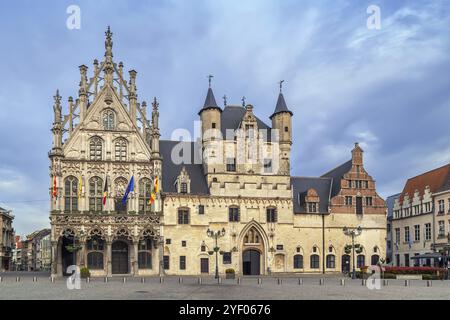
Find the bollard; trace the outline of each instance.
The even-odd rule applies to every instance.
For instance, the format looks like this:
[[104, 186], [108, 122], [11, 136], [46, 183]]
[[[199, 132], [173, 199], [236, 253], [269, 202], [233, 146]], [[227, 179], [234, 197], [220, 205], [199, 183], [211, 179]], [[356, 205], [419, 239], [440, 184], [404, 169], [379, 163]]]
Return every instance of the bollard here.
[[367, 280], [366, 279], [362, 279], [361, 284], [362, 286], [366, 286]]
[[161, 275], [160, 280], [161, 285], [164, 281], [164, 279]]
[[341, 279], [340, 281], [340, 285], [343, 286], [345, 286], [345, 279]]
[[261, 285], [262, 283], [262, 279], [260, 278], [258, 278], [258, 284]]
[[241, 284], [241, 279], [239, 276], [237, 279], [237, 283], [238, 285]]
[[383, 286], [388, 286], [389, 285], [389, 281], [385, 279], [383, 281]]
[[3, 280], [3, 279], [0, 275], [0, 282], [4, 281]]
[[406, 287], [408, 287], [410, 284], [409, 280], [405, 280], [404, 285]]
[[277, 282], [279, 286], [280, 285], [282, 284], [282, 279], [278, 278]]
[[427, 287], [432, 287], [432, 281], [431, 280], [427, 280]]
[[202, 284], [202, 279], [200, 276], [198, 279], [198, 284], [202, 285], [200, 284]]
[[52, 275], [50, 278], [51, 283], [54, 283], [55, 279]]
[[178, 281], [180, 284], [183, 283], [183, 278], [181, 277], [179, 277]]
[[141, 278], [141, 283], [145, 283], [145, 278]]
[[104, 280], [105, 283], [109, 282], [108, 281], [108, 277], [105, 277]]
[[33, 282], [37, 282], [37, 277], [33, 277]]
[[86, 279], [86, 283], [90, 283], [90, 277], [87, 277]]
[[320, 286], [324, 285], [324, 279], [322, 278], [320, 279], [319, 280], [319, 284]]
[[126, 283], [127, 282], [127, 278], [125, 277], [123, 277], [123, 283]]
[[20, 282], [20, 277], [16, 277], [16, 282]]
[[304, 279], [300, 278], [298, 280], [298, 285], [303, 285], [303, 280]]
[[218, 284], [222, 284], [222, 278], [219, 277], [217, 280], [218, 280]]

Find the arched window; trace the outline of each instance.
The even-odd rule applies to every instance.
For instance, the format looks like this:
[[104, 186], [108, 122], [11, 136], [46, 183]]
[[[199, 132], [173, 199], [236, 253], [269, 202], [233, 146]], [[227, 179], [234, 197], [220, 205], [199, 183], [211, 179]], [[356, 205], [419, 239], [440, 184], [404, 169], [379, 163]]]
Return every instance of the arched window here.
[[126, 161], [127, 159], [127, 141], [124, 139], [116, 139], [115, 142], [115, 160], [118, 161]]
[[303, 267], [303, 255], [301, 255], [297, 254], [299, 255], [294, 255], [294, 269], [302, 269]]
[[335, 267], [335, 255], [331, 254], [330, 254], [326, 256], [326, 268], [334, 269]]
[[151, 210], [151, 206], [149, 203], [151, 192], [152, 185], [150, 179], [146, 178], [142, 178], [139, 182], [139, 212], [141, 213], [145, 213], [150, 211]]
[[178, 209], [178, 224], [189, 224], [189, 209], [185, 208], [182, 208]]
[[115, 115], [113, 111], [111, 110], [106, 110], [103, 114], [103, 122], [104, 130], [114, 130], [115, 124]]
[[358, 255], [357, 258], [357, 268], [361, 268], [365, 266], [365, 256], [363, 255]]
[[371, 265], [373, 266], [377, 265], [380, 259], [379, 255], [375, 254], [371, 256]]
[[76, 177], [70, 176], [65, 179], [65, 193], [64, 204], [65, 202], [64, 210], [68, 212], [78, 211], [78, 180]]
[[228, 212], [229, 210], [229, 222], [239, 222], [240, 220], [240, 212], [239, 207], [235, 206], [230, 206]]
[[319, 255], [315, 254], [314, 254], [310, 256], [310, 268], [313, 269], [319, 269]]
[[103, 180], [98, 177], [94, 177], [89, 180], [89, 210], [92, 212], [98, 212], [102, 211], [102, 198], [103, 184]]
[[90, 160], [102, 160], [102, 139], [98, 137], [94, 137], [90, 139]]
[[128, 182], [125, 178], [121, 177], [119, 177], [114, 181], [114, 185], [115, 191], [114, 189], [115, 197], [114, 201], [115, 205], [115, 211], [120, 214], [125, 214], [127, 211], [127, 204], [128, 202], [124, 203], [123, 204], [122, 199], [128, 184]]
[[152, 247], [152, 243], [151, 239], [145, 238], [139, 242], [138, 261], [138, 265], [139, 269], [152, 269], [152, 256], [151, 251]]
[[87, 255], [87, 265], [88, 269], [95, 270], [102, 270], [104, 267], [104, 256], [103, 252], [104, 250], [104, 241], [98, 236], [94, 236], [89, 240], [87, 241], [86, 246], [88, 252]]

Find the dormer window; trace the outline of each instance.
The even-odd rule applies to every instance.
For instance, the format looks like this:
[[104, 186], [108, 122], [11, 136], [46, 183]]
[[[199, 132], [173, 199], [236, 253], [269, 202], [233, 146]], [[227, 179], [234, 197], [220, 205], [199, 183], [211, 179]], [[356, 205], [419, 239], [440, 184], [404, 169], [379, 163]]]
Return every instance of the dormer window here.
[[188, 173], [187, 172], [185, 167], [183, 167], [181, 171], [179, 176], [177, 177], [176, 184], [177, 188], [177, 192], [182, 194], [186, 194], [190, 193], [190, 178]]
[[320, 199], [315, 189], [312, 188], [307, 191], [307, 194], [305, 198], [306, 209], [308, 213], [318, 213], [319, 211], [319, 207]]

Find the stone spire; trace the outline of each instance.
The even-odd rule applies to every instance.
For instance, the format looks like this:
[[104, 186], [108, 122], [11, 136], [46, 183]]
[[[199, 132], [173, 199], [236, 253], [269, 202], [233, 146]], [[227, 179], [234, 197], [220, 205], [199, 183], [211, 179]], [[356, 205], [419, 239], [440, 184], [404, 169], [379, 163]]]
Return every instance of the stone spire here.
[[63, 129], [62, 124], [62, 116], [61, 97], [58, 89], [55, 96], [54, 97], [54, 107], [53, 105], [54, 113], [54, 122], [52, 127], [53, 139], [53, 147], [51, 153], [51, 155], [58, 155], [62, 154], [62, 133]]
[[104, 70], [105, 78], [105, 82], [111, 86], [113, 85], [113, 71], [114, 73], [113, 56], [112, 50], [113, 44], [112, 37], [113, 33], [110, 31], [110, 27], [108, 26], [107, 30], [105, 33], [106, 38], [105, 43], [105, 63]]

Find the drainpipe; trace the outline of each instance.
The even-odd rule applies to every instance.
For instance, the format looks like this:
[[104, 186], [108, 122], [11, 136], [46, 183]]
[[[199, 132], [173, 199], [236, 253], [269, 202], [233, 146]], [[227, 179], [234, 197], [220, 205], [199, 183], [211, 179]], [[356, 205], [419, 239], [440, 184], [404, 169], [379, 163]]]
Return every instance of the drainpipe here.
[[322, 261], [322, 274], [325, 274], [325, 261], [326, 257], [325, 252], [325, 214], [322, 214], [322, 250], [323, 254]]

